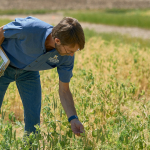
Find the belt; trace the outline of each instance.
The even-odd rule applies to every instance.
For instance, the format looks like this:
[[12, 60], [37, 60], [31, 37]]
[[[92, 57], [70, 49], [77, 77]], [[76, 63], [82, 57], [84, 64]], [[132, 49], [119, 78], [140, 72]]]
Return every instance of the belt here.
[[15, 69], [20, 69], [18, 68], [13, 66], [9, 64], [9, 66]]

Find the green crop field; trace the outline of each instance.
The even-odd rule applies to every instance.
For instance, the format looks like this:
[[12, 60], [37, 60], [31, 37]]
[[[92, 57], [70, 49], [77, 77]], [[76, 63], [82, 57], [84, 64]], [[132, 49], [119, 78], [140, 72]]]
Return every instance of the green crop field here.
[[[42, 150], [46, 149], [117, 149], [150, 149], [150, 143], [149, 145], [150, 137], [149, 133], [150, 125], [150, 117], [149, 113], [150, 101], [149, 97], [150, 91], [150, 83], [149, 85], [150, 77], [150, 49], [147, 47], [141, 47], [138, 43], [130, 44], [120, 42], [116, 43], [112, 41], [107, 41], [98, 36], [93, 34], [93, 37], [89, 38], [83, 51], [76, 53], [74, 72], [73, 70], [74, 76], [71, 81], [70, 86], [72, 91], [80, 121], [84, 124], [86, 134], [81, 137], [77, 137], [71, 132], [70, 125], [67, 121], [67, 118], [59, 100], [58, 89], [58, 77], [56, 69], [45, 71], [41, 71], [42, 97], [41, 126], [37, 128], [38, 132], [38, 136], [31, 134], [29, 137], [32, 142], [32, 148], [38, 148]], [[23, 108], [15, 83], [12, 83], [6, 93], [1, 112], [0, 127], [0, 149], [10, 149], [15, 150], [20, 148], [24, 149], [28, 149], [28, 145], [25, 147], [22, 139], [24, 131], [23, 114]]]
[[[41, 76], [42, 94], [41, 124], [40, 128], [37, 126], [38, 135], [31, 134], [26, 141], [32, 141], [32, 146], [29, 148], [43, 150], [60, 150], [64, 149], [71, 150], [77, 149], [82, 150], [96, 150], [100, 149], [104, 150], [109, 149], [150, 149], [150, 136], [149, 132], [150, 128], [150, 98], [150, 75], [150, 48], [149, 41], [136, 38], [127, 37], [117, 34], [99, 34], [85, 28], [86, 46], [83, 50], [76, 53], [74, 69], [73, 73], [74, 75], [70, 82], [70, 86], [74, 99], [78, 115], [85, 128], [85, 134], [79, 137], [75, 136], [72, 132], [65, 113], [60, 103], [58, 92], [58, 77], [56, 69], [44, 71], [40, 71]], [[15, 83], [11, 83], [6, 93], [0, 114], [0, 150], [18, 150], [21, 148], [24, 150], [28, 150], [30, 145], [24, 145], [23, 140], [24, 129], [23, 114], [23, 108], [19, 94], [16, 87]], [[4, 20], [0, 22], [2, 26], [10, 20]]]

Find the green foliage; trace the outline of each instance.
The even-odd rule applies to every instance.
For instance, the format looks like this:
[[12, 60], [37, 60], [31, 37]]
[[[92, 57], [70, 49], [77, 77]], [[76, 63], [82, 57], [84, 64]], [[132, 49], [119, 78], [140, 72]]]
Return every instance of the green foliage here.
[[[23, 133], [24, 127], [17, 119], [12, 111], [7, 113], [8, 110], [4, 111], [1, 111], [0, 128], [0, 149], [12, 149], [19, 150], [21, 147], [23, 150], [32, 149], [37, 149], [41, 150], [48, 149], [71, 149], [81, 149], [85, 150], [100, 149], [149, 149], [150, 147], [149, 143], [150, 137], [149, 135], [150, 123], [149, 109], [150, 103], [148, 99], [150, 92], [150, 88], [148, 82], [150, 80], [149, 76], [150, 72], [149, 69], [150, 63], [149, 61], [150, 53], [149, 49], [142, 49], [137, 45], [128, 45], [120, 43], [106, 42], [97, 36], [88, 40], [85, 49], [76, 55], [74, 71], [74, 76], [71, 81], [70, 86], [75, 102], [78, 115], [85, 128], [85, 132], [81, 137], [77, 137], [72, 133], [70, 125], [67, 120], [65, 113], [59, 102], [59, 97], [56, 91], [58, 91], [58, 77], [56, 68], [50, 71], [41, 71], [41, 81], [43, 92], [41, 119], [41, 126], [36, 125], [36, 134], [31, 133], [30, 135], [22, 137]], [[11, 83], [7, 92], [13, 94], [16, 87]], [[7, 106], [10, 102], [5, 102], [3, 107]], [[8, 121], [5, 121], [6, 114], [8, 114]], [[8, 95], [11, 100], [14, 95]], [[18, 134], [18, 130], [22, 133], [22, 135]]]
[[93, 23], [97, 23], [109, 25], [123, 26], [136, 27], [144, 28], [149, 29], [150, 27], [150, 15], [148, 15], [145, 13], [150, 11], [148, 10], [131, 10], [111, 9], [107, 10], [107, 9], [105, 10], [92, 10], [70, 11], [66, 11], [64, 15], [66, 16], [70, 16], [78, 19], [79, 21]]
[[[59, 101], [59, 96], [57, 92], [59, 87], [57, 69], [42, 71], [40, 73], [41, 77], [42, 93], [41, 126], [36, 125], [36, 134], [24, 135], [24, 130], [23, 120], [17, 120], [16, 113], [11, 110], [14, 101], [18, 101], [19, 94], [16, 91], [16, 87], [14, 83], [10, 84], [5, 97], [2, 109], [0, 112], [1, 117], [0, 122], [0, 150], [6, 149], [18, 150], [22, 148], [23, 150], [32, 149], [46, 150], [77, 149], [85, 150], [100, 149], [150, 149], [150, 137], [149, 133], [150, 127], [150, 103], [149, 99], [150, 89], [149, 83], [150, 79], [150, 61], [150, 53], [149, 46], [145, 46], [137, 40], [127, 40], [126, 38], [119, 35], [111, 34], [113, 35], [99, 34], [86, 29], [85, 31], [86, 39], [86, 44], [85, 49], [76, 54], [74, 70], [74, 77], [71, 79], [70, 86], [74, 99], [77, 112], [80, 120], [84, 124], [85, 132], [80, 137], [76, 137], [72, 132], [65, 113]], [[15, 107], [14, 111], [18, 108]]]
[[31, 14], [44, 14], [48, 13], [57, 12], [56, 10], [48, 10], [44, 9], [42, 10], [31, 10], [19, 9], [21, 10], [15, 9], [7, 9], [9, 10], [6, 9], [4, 10], [0, 10], [0, 15], [9, 15], [24, 14], [28, 15]]
[[12, 21], [13, 20], [5, 19], [0, 19], [0, 26], [2, 26]]
[[96, 38], [101, 37], [104, 41], [105, 39], [106, 44], [108, 42], [112, 42], [116, 45], [120, 44], [121, 43], [123, 44], [136, 45], [138, 44], [139, 47], [144, 48], [148, 47], [149, 48], [150, 46], [150, 44], [149, 40], [144, 39], [140, 38], [135, 38], [128, 36], [115, 33], [97, 33], [96, 31], [92, 30], [90, 30], [86, 28], [87, 29], [84, 29], [85, 36], [86, 42], [92, 37], [98, 37]]
[[[78, 19], [79, 21], [93, 23], [97, 23], [109, 25], [123, 26], [138, 27], [148, 29], [150, 28], [150, 18], [149, 20], [150, 14], [148, 9], [138, 9], [134, 10], [126, 9], [106, 9], [104, 10], [80, 10], [76, 11], [70, 10], [72, 11], [61, 10], [61, 11], [64, 15], [65, 16], [70, 16]], [[23, 10], [25, 9], [19, 10], [9, 10], [5, 9], [7, 10], [0, 10], [0, 15], [7, 15], [24, 14], [28, 15], [37, 14], [42, 14], [58, 12], [59, 11], [53, 10]]]

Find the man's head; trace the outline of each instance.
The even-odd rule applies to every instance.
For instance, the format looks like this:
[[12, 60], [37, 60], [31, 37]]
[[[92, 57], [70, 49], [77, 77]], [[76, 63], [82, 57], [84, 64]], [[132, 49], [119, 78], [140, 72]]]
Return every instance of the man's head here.
[[[78, 49], [81, 50], [84, 48], [85, 43], [85, 39], [83, 30], [81, 26], [77, 20], [73, 18], [69, 17], [65, 17], [64, 19], [60, 21], [60, 23], [53, 28], [52, 32], [52, 36], [55, 41], [55, 47], [61, 55], [65, 55], [66, 54], [71, 55], [71, 51], [73, 56], [74, 52], [78, 50]], [[66, 51], [65, 53], [63, 52]]]

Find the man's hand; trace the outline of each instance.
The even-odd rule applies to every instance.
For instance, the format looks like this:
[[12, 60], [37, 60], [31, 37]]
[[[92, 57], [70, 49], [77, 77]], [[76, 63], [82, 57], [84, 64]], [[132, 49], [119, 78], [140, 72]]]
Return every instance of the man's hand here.
[[71, 120], [70, 124], [71, 122], [71, 128], [75, 135], [76, 134], [78, 136], [80, 136], [80, 133], [84, 133], [85, 131], [84, 132], [84, 127], [81, 122], [77, 119], [72, 119], [74, 120]]
[[[72, 95], [69, 88], [69, 83], [65, 83], [59, 80], [59, 94], [62, 105], [66, 113], [68, 118], [71, 116], [75, 115], [77, 116], [76, 110], [74, 106], [74, 103]], [[72, 119], [70, 123], [71, 123], [71, 128], [74, 133], [79, 136], [80, 136], [80, 133], [84, 133], [84, 128], [81, 122], [77, 119]]]

